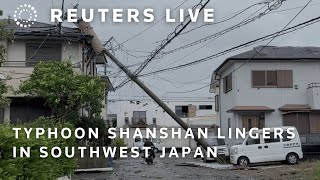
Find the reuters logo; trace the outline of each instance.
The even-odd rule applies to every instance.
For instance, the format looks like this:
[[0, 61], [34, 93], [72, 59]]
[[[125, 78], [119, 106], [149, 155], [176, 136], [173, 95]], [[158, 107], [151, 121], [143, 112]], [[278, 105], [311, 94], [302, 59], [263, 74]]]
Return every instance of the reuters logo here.
[[29, 27], [34, 24], [34, 20], [35, 22], [37, 17], [37, 12], [35, 8], [31, 5], [23, 4], [25, 5], [20, 5], [20, 6], [16, 8], [14, 15], [14, 20], [18, 26], [26, 28]]

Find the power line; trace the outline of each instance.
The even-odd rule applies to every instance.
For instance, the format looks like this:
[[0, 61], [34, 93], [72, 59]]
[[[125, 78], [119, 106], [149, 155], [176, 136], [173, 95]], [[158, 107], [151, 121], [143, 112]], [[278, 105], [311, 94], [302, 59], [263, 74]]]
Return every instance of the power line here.
[[142, 77], [148, 76], [159, 73], [181, 69], [186, 67], [191, 66], [208, 61], [215, 58], [222, 56], [234, 51], [250, 46], [259, 42], [262, 42], [271, 38], [284, 35], [301, 29], [309, 26], [320, 21], [320, 16], [304, 22], [294, 26], [268, 35], [251, 41], [245, 43], [231, 48], [221, 52], [212, 55], [201, 59], [184, 64], [177, 66], [169, 68], [166, 68], [140, 75], [138, 76], [144, 76]]
[[[170, 33], [165, 40], [163, 40], [161, 44], [155, 49], [143, 63], [133, 74], [135, 76], [136, 76], [153, 60], [161, 51], [162, 50], [176, 38], [191, 22], [191, 18], [189, 14], [188, 16], [185, 17], [183, 22], [178, 25], [175, 29], [174, 32]], [[211, 0], [205, 0], [207, 1], [203, 4], [202, 4], [204, 0], [200, 0], [200, 2], [192, 8], [193, 12], [198, 8], [200, 13], [210, 1]], [[125, 81], [116, 87], [115, 86], [115, 90], [116, 90], [122, 87], [131, 80], [128, 77]]]
[[[119, 46], [120, 46], [134, 39], [150, 29], [156, 25], [161, 21], [164, 19], [165, 19], [166, 16], [164, 16], [164, 17], [154, 23], [154, 24], [140, 32], [130, 38], [119, 44]], [[184, 1], [175, 8], [174, 8], [173, 12], [174, 11], [180, 7], [188, 1], [189, 0], [186, 0]]]
[[[254, 4], [246, 8], [235, 13], [231, 13], [234, 14], [236, 14], [231, 17], [224, 20], [219, 21], [214, 23], [204, 24], [194, 28], [185, 32], [181, 33], [181, 35], [186, 34], [193, 31], [201, 28], [204, 27], [212, 25], [216, 25], [230, 20], [236, 17], [253, 7], [257, 5], [261, 4], [263, 3], [258, 3]], [[285, 12], [298, 9], [303, 7], [305, 6], [296, 6], [296, 7], [284, 9], [270, 12], [269, 14], [277, 13], [281, 12]], [[313, 3], [315, 4], [310, 4], [308, 5], [309, 7], [314, 6], [320, 5], [320, 3]]]
[[[239, 69], [244, 66], [244, 65], [248, 63], [257, 55], [266, 47], [277, 37], [279, 36], [281, 32], [278, 32], [265, 46], [261, 46], [263, 47], [257, 51], [256, 52], [253, 56], [244, 63], [242, 64], [238, 67], [231, 72], [233, 72], [237, 71]], [[282, 29], [281, 31], [282, 31], [288, 27], [302, 12], [312, 1], [313, 0], [309, 0], [307, 4], [290, 20]]]
[[[233, 73], [241, 68], [246, 64], [248, 63], [256, 56], [266, 47], [277, 37], [278, 37], [281, 32], [282, 31], [286, 29], [302, 12], [312, 1], [313, 0], [309, 0], [309, 2], [294, 16], [282, 29], [282, 30], [277, 33], [276, 36], [275, 36], [264, 46], [258, 50], [256, 52], [252, 57], [238, 67], [231, 72]], [[188, 91], [180, 92], [169, 92], [172, 93], [176, 93], [174, 94], [183, 93], [188, 93], [197, 91], [205, 88], [211, 86], [209, 85], [216, 83], [214, 82], [210, 83], [210, 84], [203, 87]]]
[[187, 31], [180, 34], [182, 35], [186, 34], [201, 28], [207, 26], [220, 24], [224, 22], [226, 22], [238, 16], [248, 10], [255, 6], [263, 4], [266, 4], [263, 2], [259, 2], [261, 3], [256, 3], [252, 5], [241, 10], [234, 13], [231, 14], [233, 14], [232, 16], [228, 18], [217, 22], [205, 24], [198, 26]]
[[[214, 41], [221, 37], [220, 35], [219, 37], [217, 37], [213, 39], [207, 43], [202, 46], [201, 46], [193, 51], [184, 56], [177, 60], [167, 65], [166, 68], [173, 64], [174, 64], [180, 61], [186, 59], [184, 58], [188, 57], [196, 52], [197, 52], [201, 49], [205, 47]], [[253, 13], [245, 19], [244, 18], [243, 22], [247, 20], [257, 13], [261, 10], [267, 6], [268, 5], [266, 5], [262, 7]]]
[[[213, 34], [201, 39], [197, 40], [193, 42], [179, 47], [169, 51], [165, 52], [160, 55], [164, 56], [167, 55], [183, 50], [194, 46], [205, 42], [211, 39], [213, 39], [219, 37], [236, 29], [255, 21], [270, 13], [272, 11], [277, 9], [281, 6], [283, 1], [286, 1], [284, 0], [277, 0], [271, 5], [270, 6], [271, 1], [264, 2], [268, 8], [263, 12], [258, 15], [251, 18], [245, 20], [239, 23], [221, 31]], [[276, 0], [271, 0], [274, 1]]]

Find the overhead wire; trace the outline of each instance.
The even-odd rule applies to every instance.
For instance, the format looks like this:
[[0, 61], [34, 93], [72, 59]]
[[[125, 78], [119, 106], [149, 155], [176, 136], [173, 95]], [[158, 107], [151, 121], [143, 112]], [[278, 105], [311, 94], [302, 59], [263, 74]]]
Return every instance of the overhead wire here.
[[[241, 68], [246, 64], [250, 62], [256, 55], [260, 54], [260, 52], [270, 44], [274, 39], [280, 35], [280, 32], [278, 32], [267, 44], [258, 50], [256, 52], [252, 57], [238, 67], [233, 70], [232, 72], [234, 72]], [[282, 29], [281, 31], [282, 31], [288, 27], [304, 10], [312, 1], [313, 0], [309, 0], [305, 6], [288, 22]]]
[[[220, 35], [219, 37], [217, 37], [211, 40], [207, 43], [201, 46], [189, 53], [175, 61], [167, 65], [166, 68], [176, 63], [182, 61], [180, 60], [184, 60], [187, 56], [188, 57], [193, 54], [197, 52], [203, 48], [210, 44], [214, 41], [221, 37]], [[249, 16], [242, 21], [245, 21], [250, 18], [261, 10], [267, 6], [266, 4], [265, 6], [261, 7], [261, 8], [254, 12]]]
[[265, 36], [239, 45], [231, 48], [212, 55], [198, 60], [187, 63], [173, 67], [169, 68], [166, 68], [151, 72], [144, 74], [138, 76], [143, 77], [159, 73], [181, 69], [186, 67], [191, 66], [208, 61], [215, 58], [222, 56], [234, 51], [250, 46], [259, 42], [261, 42], [270, 39], [274, 37], [281, 36], [290, 33], [294, 32], [303, 28], [307, 27], [320, 21], [320, 16], [318, 17], [317, 17], [299, 24], [282, 30]]
[[[177, 37], [191, 22], [191, 18], [190, 15], [187, 15], [184, 19], [184, 21], [177, 26], [174, 31], [168, 35], [166, 39], [164, 39], [161, 43], [149, 56], [143, 63], [136, 71], [133, 72], [134, 76], [137, 76], [160, 52]], [[205, 7], [210, 1], [211, 0], [207, 0], [203, 3], [204, 0], [200, 0], [200, 2], [192, 8], [193, 13], [196, 9], [199, 9], [199, 11], [202, 11]], [[116, 90], [122, 87], [130, 81], [130, 78], [128, 78], [119, 85], [114, 89]]]
[[261, 5], [261, 1], [260, 3], [256, 3], [239, 11], [235, 13], [233, 13], [231, 14], [235, 14], [230, 17], [226, 19], [218, 21], [219, 22], [216, 22], [204, 24], [201, 25], [191, 29], [180, 34], [181, 35], [183, 35], [191, 32], [206, 26], [215, 25], [223, 23], [228, 21], [240, 15], [253, 7], [258, 6], [256, 5]]
[[[285, 0], [270, 0], [270, 1], [262, 2], [266, 4], [265, 7], [267, 7], [267, 9], [261, 13], [253, 17], [240, 22], [235, 25], [232, 26], [216, 33], [212, 34], [208, 36], [192, 42], [174, 49], [161, 53], [161, 56], [165, 56], [170, 54], [175, 53], [182, 50], [187, 49], [194, 46], [205, 42], [211, 39], [217, 38], [234, 30], [241, 27], [253, 22], [263, 17], [268, 14], [274, 10], [278, 9], [282, 4]], [[275, 1], [274, 3], [270, 5], [271, 2], [272, 2]]]
[[[264, 48], [268, 47], [269, 44], [276, 38], [280, 35], [280, 32], [284, 30], [298, 17], [303, 11], [312, 1], [313, 0], [310, 0], [292, 19], [283, 27], [281, 31], [278, 32], [276, 36], [272, 37], [272, 38], [268, 43], [258, 50], [256, 50], [255, 54], [249, 59], [238, 67], [234, 69], [231, 73], [233, 73], [241, 68], [246, 64], [250, 62], [254, 57], [261, 53]], [[215, 83], [217, 82], [217, 80], [205, 86], [195, 89], [187, 91], [177, 92], [166, 92], [164, 96], [167, 94], [173, 94], [188, 93], [198, 91], [210, 86]], [[319, 16], [318, 18], [320, 18]]]
[[[120, 46], [134, 39], [150, 29], [156, 25], [164, 19], [165, 19], [166, 16], [164, 16], [159, 20], [157, 21], [152, 25], [138, 33], [130, 38], [120, 43], [119, 46]], [[172, 10], [174, 11], [180, 7], [188, 1], [189, 0], [185, 0], [175, 8]]]

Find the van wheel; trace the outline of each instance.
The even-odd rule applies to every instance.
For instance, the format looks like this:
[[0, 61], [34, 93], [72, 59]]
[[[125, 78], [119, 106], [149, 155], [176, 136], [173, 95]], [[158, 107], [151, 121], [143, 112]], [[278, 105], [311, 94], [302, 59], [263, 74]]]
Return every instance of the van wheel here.
[[249, 164], [250, 163], [248, 158], [246, 157], [240, 157], [237, 162], [239, 166], [248, 166]]
[[293, 164], [297, 164], [299, 162], [299, 158], [297, 154], [293, 153], [289, 153], [286, 158], [287, 163], [292, 165]]

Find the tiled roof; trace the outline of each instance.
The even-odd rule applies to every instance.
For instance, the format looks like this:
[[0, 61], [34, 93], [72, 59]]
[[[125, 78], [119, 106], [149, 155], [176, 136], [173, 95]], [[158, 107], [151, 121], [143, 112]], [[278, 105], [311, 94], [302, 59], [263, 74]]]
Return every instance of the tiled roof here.
[[[316, 61], [320, 60], [320, 47], [303, 47], [281, 46], [283, 47], [269, 46], [264, 47], [262, 46], [258, 46], [260, 47], [252, 48], [254, 49], [228, 58], [213, 72], [217, 72], [225, 66], [228, 62], [233, 61], [249, 61], [247, 60], [254, 61], [290, 61], [288, 60], [295, 61], [304, 61], [309, 60]], [[262, 47], [263, 49], [261, 50]]]
[[33, 22], [34, 24], [30, 27], [24, 28], [17, 25], [15, 24], [14, 20], [2, 19], [0, 21], [7, 21], [9, 22], [8, 29], [13, 30], [16, 39], [34, 39], [46, 37], [49, 33], [51, 35], [47, 38], [49, 39], [53, 39], [66, 38], [70, 41], [76, 41], [85, 38], [89, 38], [90, 40], [90, 36], [86, 36], [82, 34], [78, 28], [65, 27], [63, 25], [61, 29], [61, 34], [57, 25], [39, 22]]
[[[264, 59], [262, 60], [269, 59], [280, 59], [278, 60], [285, 59], [319, 59], [320, 61], [320, 47], [298, 47], [286, 46], [280, 47], [272, 46], [268, 46], [264, 48], [262, 46], [258, 46], [260, 47], [257, 47], [252, 50], [233, 56], [227, 59], [250, 59], [254, 56], [253, 60], [254, 59]], [[261, 53], [259, 51], [262, 49]]]

